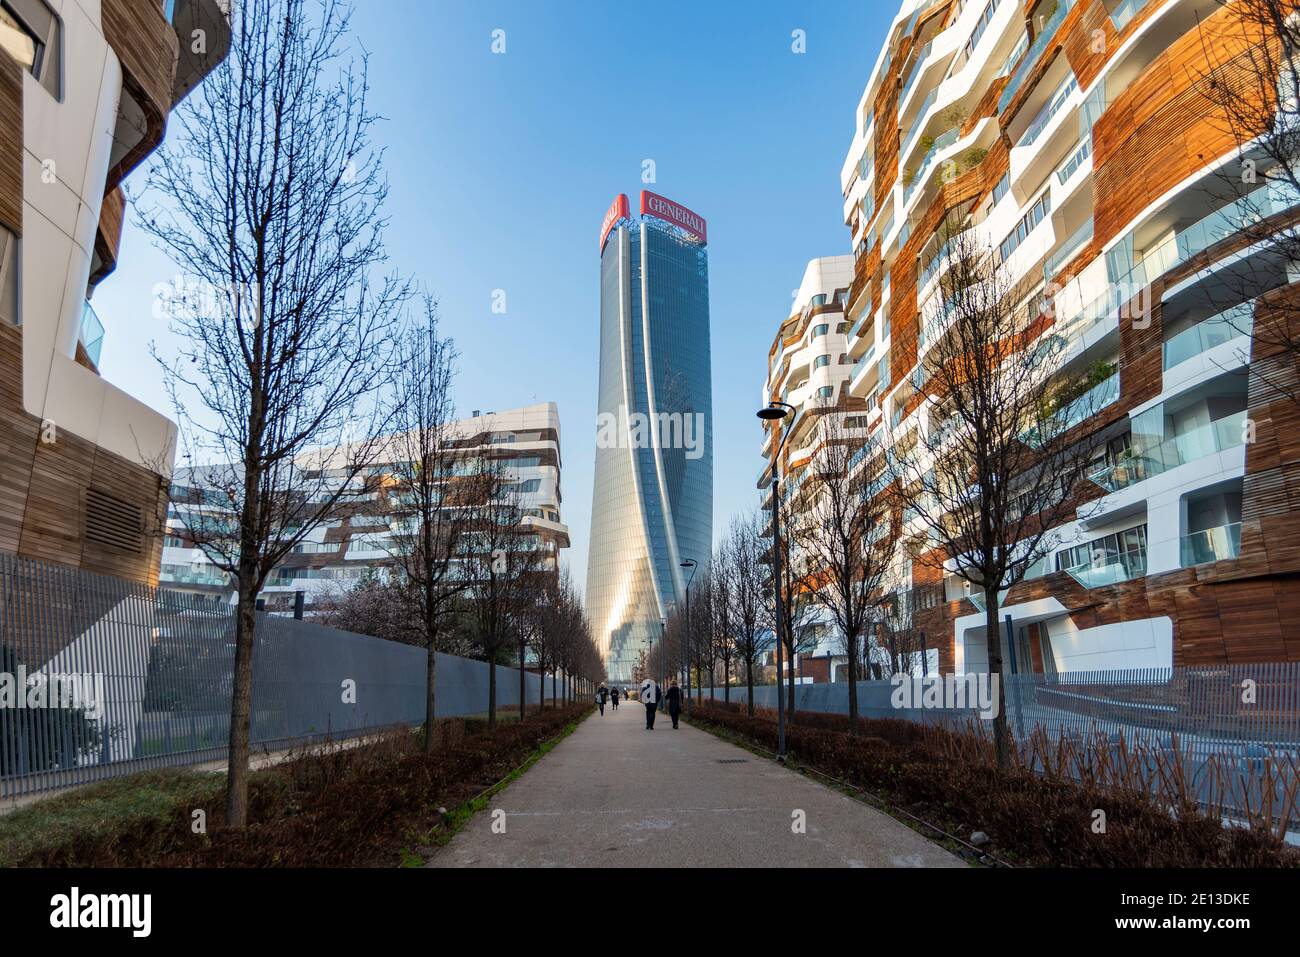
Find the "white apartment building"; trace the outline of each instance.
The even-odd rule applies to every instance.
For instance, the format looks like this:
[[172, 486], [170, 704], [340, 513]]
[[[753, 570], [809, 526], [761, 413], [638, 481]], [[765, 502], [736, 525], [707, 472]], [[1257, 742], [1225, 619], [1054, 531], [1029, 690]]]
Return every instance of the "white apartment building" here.
[[[907, 0], [896, 14], [859, 102], [840, 180], [855, 269], [843, 313], [849, 334], [834, 347], [853, 371], [835, 397], [845, 410], [865, 409], [866, 447], [884, 448], [910, 433], [927, 438], [940, 426], [918, 362], [945, 331], [936, 299], [952, 228], [966, 231], [994, 255], [1008, 284], [1026, 290], [1024, 309], [1043, 309], [1061, 343], [1059, 381], [1091, 384], [1085, 398], [1060, 412], [1069, 430], [1094, 453], [1088, 498], [1026, 581], [999, 599], [1014, 624], [1003, 654], [1010, 668], [1051, 673], [1296, 658], [1296, 556], [1285, 547], [1297, 524], [1284, 492], [1300, 482], [1290, 415], [1250, 369], [1259, 356], [1257, 297], [1294, 281], [1262, 248], [1232, 248], [1252, 209], [1282, 215], [1300, 198], [1244, 182], [1240, 150], [1196, 83], [1240, 45], [1233, 5], [1201, 0]], [[944, 672], [987, 669], [983, 596], [951, 570], [924, 569], [901, 554], [889, 588], [906, 593]], [[800, 457], [790, 457], [786, 493], [798, 496]], [[771, 367], [764, 399], [778, 397]], [[1136, 296], [1142, 313], [1122, 307]], [[780, 370], [782, 338], [772, 359]]]
[[[458, 458], [463, 457], [467, 472], [482, 458], [499, 459], [509, 483], [511, 499], [524, 509], [523, 523], [534, 533], [549, 556], [545, 564], [558, 571], [559, 550], [569, 546], [568, 528], [561, 519], [560, 417], [555, 403], [541, 403], [499, 412], [478, 412], [454, 424]], [[395, 521], [386, 491], [382, 488], [359, 499], [350, 496], [337, 517], [320, 524], [271, 575], [261, 595], [269, 611], [292, 612], [297, 592], [303, 592], [306, 614], [323, 592], [337, 594], [369, 576], [386, 580], [395, 565], [392, 536]], [[215, 601], [234, 603], [234, 584], [186, 534], [187, 520], [212, 520], [211, 506], [196, 507], [203, 490], [201, 481], [194, 481], [196, 469], [183, 469], [174, 478], [159, 582], [169, 589], [208, 596]], [[382, 477], [384, 464], [370, 471]]]

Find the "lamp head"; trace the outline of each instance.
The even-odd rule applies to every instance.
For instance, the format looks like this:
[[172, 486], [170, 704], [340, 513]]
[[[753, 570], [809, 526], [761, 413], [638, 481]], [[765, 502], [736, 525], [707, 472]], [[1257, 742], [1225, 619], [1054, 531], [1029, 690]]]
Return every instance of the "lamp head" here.
[[780, 406], [770, 405], [756, 412], [757, 417], [764, 420], [777, 420], [784, 419], [789, 414], [789, 410]]

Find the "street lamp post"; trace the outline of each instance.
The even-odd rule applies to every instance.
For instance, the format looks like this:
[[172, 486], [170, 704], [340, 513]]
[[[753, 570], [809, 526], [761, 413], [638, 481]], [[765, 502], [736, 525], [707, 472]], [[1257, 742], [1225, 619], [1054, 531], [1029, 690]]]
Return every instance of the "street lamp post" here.
[[[780, 478], [780, 451], [789, 432], [783, 428], [781, 438], [774, 452], [771, 484], [773, 531], [773, 589], [775, 606], [774, 633], [776, 643], [778, 726], [778, 761], [784, 763], [786, 754], [785, 729], [785, 702], [783, 674], [783, 649], [782, 632], [784, 624], [782, 603], [781, 566], [780, 512], [779, 484]], [[767, 407], [756, 412], [758, 417], [766, 421], [782, 421], [792, 412], [798, 411], [791, 404], [773, 400]]]
[[[661, 642], [659, 647], [658, 660], [652, 664], [653, 671], [658, 673], [653, 679], [658, 683], [658, 677], [664, 677], [664, 673], [666, 641], [666, 617], [661, 617]], [[663, 712], [665, 707], [663, 694], [658, 703], [658, 711]]]
[[691, 627], [691, 612], [690, 589], [697, 566], [697, 562], [692, 559], [686, 559], [679, 563], [682, 568], [690, 568], [691, 571], [686, 583], [686, 634], [685, 647], [686, 651], [685, 660], [685, 689], [687, 713], [689, 717], [691, 712], [690, 681], [691, 649], [692, 636]]

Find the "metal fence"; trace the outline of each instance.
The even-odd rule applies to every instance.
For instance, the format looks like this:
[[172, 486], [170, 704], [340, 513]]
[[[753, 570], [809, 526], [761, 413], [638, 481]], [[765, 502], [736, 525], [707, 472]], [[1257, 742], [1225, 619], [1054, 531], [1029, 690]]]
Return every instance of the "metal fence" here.
[[[137, 770], [223, 759], [227, 752], [234, 652], [234, 609], [202, 598], [0, 553], [0, 798], [95, 780]], [[425, 714], [426, 656], [424, 649], [259, 612], [253, 660], [251, 743], [258, 750], [357, 736], [399, 724], [420, 725]], [[488, 663], [439, 654], [436, 691], [439, 716], [482, 714], [488, 709]], [[519, 671], [497, 665], [497, 703], [502, 709], [518, 705]], [[543, 690], [540, 676], [529, 673], [526, 692], [530, 703], [537, 703]]]
[[[1151, 766], [1177, 752], [1191, 789], [1203, 804], [1240, 808], [1260, 805], [1261, 788], [1273, 788], [1275, 805], [1282, 808], [1300, 762], [1300, 661], [1215, 666], [1002, 676], [1009, 730], [1022, 744], [1041, 731], [1049, 742], [1069, 741], [1080, 746], [1124, 746]], [[864, 718], [889, 718], [945, 724], [960, 728], [982, 717], [979, 707], [972, 707], [969, 684], [964, 699], [946, 695], [942, 685], [932, 685], [931, 698], [938, 706], [920, 707], [927, 684], [913, 678], [909, 700], [888, 680], [857, 682], [858, 713]], [[795, 710], [848, 714], [848, 684], [796, 684]], [[703, 695], [743, 704], [748, 700], [745, 687], [705, 689]], [[775, 709], [777, 687], [770, 685], [754, 688], [755, 706]], [[1291, 809], [1288, 816], [1293, 823], [1300, 823], [1300, 808]]]
[[[1190, 668], [1134, 669], [1108, 671], [1002, 675], [1008, 724], [1021, 740], [1040, 727], [1053, 736], [1077, 736], [1100, 733], [1112, 738], [1140, 736], [1154, 742], [1167, 742], [1176, 736], [1181, 743], [1206, 752], [1230, 752], [1259, 757], [1267, 751], [1300, 751], [1300, 662], [1275, 662]], [[862, 717], [931, 720], [936, 709], [960, 721], [980, 716], [976, 707], [952, 707], [948, 700], [942, 708], [897, 707], [894, 702], [896, 686], [887, 679], [857, 682], [858, 711]], [[848, 683], [796, 684], [796, 710], [848, 714]], [[776, 707], [775, 685], [754, 688], [756, 706]], [[920, 703], [926, 685], [922, 679], [914, 679], [911, 700]], [[744, 703], [747, 689], [733, 685], [729, 690], [730, 701]], [[728, 690], [716, 687], [703, 692], [721, 700]]]

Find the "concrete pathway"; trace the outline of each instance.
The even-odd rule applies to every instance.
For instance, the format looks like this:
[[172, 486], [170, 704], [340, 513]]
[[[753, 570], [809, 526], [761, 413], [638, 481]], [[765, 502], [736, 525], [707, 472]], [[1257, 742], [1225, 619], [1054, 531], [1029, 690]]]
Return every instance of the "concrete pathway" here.
[[[659, 714], [654, 732], [644, 730], [644, 707], [634, 702], [588, 718], [547, 756], [499, 795], [430, 861], [431, 867], [584, 866], [774, 866], [961, 867], [965, 862], [886, 814], [788, 769], [685, 724], [674, 732], [667, 714]], [[802, 818], [804, 833], [795, 833]]]

